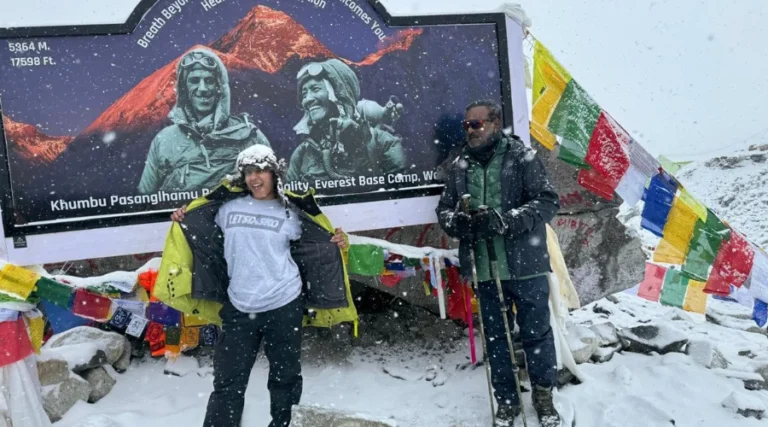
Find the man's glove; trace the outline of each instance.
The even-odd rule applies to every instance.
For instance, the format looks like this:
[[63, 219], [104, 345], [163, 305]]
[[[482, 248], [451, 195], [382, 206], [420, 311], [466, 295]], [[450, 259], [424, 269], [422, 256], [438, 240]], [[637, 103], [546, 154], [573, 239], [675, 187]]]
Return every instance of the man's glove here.
[[490, 240], [497, 236], [503, 236], [507, 230], [507, 226], [502, 216], [494, 209], [482, 209], [472, 216], [472, 231], [478, 240]]
[[518, 209], [513, 209], [505, 213], [503, 217], [507, 225], [508, 229], [508, 233], [512, 236], [516, 236], [528, 231], [528, 227], [526, 224], [526, 217], [524, 213]]
[[455, 231], [457, 237], [461, 240], [470, 240], [474, 239], [474, 235], [472, 231], [472, 217], [468, 214], [462, 211], [455, 211], [452, 220], [453, 227]]

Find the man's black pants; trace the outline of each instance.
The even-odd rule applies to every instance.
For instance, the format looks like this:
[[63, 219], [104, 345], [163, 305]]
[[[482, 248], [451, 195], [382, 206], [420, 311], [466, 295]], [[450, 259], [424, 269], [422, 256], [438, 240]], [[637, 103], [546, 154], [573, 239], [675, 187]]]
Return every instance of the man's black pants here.
[[[503, 280], [502, 287], [506, 306], [508, 310], [510, 329], [516, 320], [520, 328], [520, 334], [527, 361], [529, 375], [532, 383], [544, 387], [551, 387], [555, 385], [557, 369], [554, 335], [550, 324], [549, 293], [549, 284], [546, 276], [520, 280]], [[516, 389], [515, 382], [497, 286], [492, 280], [478, 284], [486, 340], [492, 374], [491, 378], [495, 396], [499, 404], [520, 405]], [[512, 313], [513, 303], [517, 310], [517, 320]]]
[[240, 427], [245, 401], [245, 394], [251, 371], [255, 362], [260, 344], [264, 340], [264, 351], [269, 362], [268, 389], [270, 393], [271, 404], [270, 409], [272, 420], [269, 427], [287, 427], [290, 423], [292, 406], [299, 403], [302, 391], [302, 381], [300, 359], [303, 310], [303, 301], [301, 296], [287, 305], [274, 310], [254, 314], [242, 313], [228, 303], [223, 306], [220, 312], [222, 320], [222, 334], [219, 338], [215, 347], [214, 362], [214, 390], [210, 396], [203, 427]]

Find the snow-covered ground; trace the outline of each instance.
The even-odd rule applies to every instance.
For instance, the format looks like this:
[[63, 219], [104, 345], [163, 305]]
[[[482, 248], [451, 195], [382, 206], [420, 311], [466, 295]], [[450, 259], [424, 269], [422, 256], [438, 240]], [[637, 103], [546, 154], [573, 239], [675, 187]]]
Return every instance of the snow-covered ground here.
[[[680, 353], [650, 356], [626, 352], [618, 354], [608, 363], [579, 365], [588, 378], [583, 384], [563, 386], [555, 400], [562, 409], [575, 408], [577, 426], [671, 426], [670, 419], [677, 427], [766, 426], [768, 421], [742, 417], [722, 405], [735, 390], [737, 399], [751, 399], [768, 408], [768, 391], [747, 391], [742, 380], [731, 377], [749, 376], [759, 368], [768, 366], [768, 338], [764, 334], [738, 330], [753, 327], [748, 309], [737, 304], [710, 300], [709, 313], [731, 327], [716, 325], [700, 316], [646, 301], [628, 294], [618, 294], [589, 305], [573, 313], [572, 322], [586, 325], [610, 322], [620, 328], [646, 324], [663, 324], [682, 332], [690, 339], [711, 342], [731, 364], [726, 370], [705, 368], [688, 355]], [[484, 368], [468, 365], [468, 341], [463, 330], [452, 322], [441, 320], [416, 308], [401, 306], [363, 317], [362, 337], [354, 344], [307, 331], [304, 352], [304, 389], [302, 404], [320, 405], [394, 421], [400, 426], [489, 426], [491, 421]], [[212, 384], [211, 370], [208, 358], [202, 358], [202, 366], [183, 377], [164, 375], [165, 360], [145, 359], [134, 364], [118, 381], [112, 392], [96, 404], [78, 403], [56, 427], [87, 427], [201, 425]], [[268, 425], [267, 362], [262, 356], [252, 371], [243, 425], [264, 426]], [[529, 426], [537, 425], [529, 414]]]

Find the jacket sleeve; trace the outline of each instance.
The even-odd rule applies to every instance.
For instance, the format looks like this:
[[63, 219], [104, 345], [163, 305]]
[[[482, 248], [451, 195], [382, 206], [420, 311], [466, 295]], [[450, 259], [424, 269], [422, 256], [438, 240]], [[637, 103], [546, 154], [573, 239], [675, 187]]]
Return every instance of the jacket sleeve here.
[[256, 129], [256, 137], [254, 143], [255, 144], [263, 145], [272, 148], [270, 143], [264, 134], [258, 129]]
[[157, 135], [152, 141], [143, 172], [138, 187], [139, 194], [152, 194], [158, 191], [164, 178], [161, 174], [159, 166], [160, 159], [157, 153], [159, 145], [159, 140]]
[[521, 169], [522, 189], [522, 198], [523, 204], [519, 207], [506, 212], [504, 216], [508, 225], [508, 234], [513, 236], [529, 232], [538, 227], [550, 222], [556, 214], [559, 208], [559, 197], [550, 181], [541, 159], [536, 155], [534, 150], [526, 147], [522, 157], [517, 165]]
[[457, 194], [456, 186], [453, 177], [454, 171], [452, 166], [450, 166], [446, 178], [445, 186], [436, 209], [439, 224], [448, 235], [455, 238], [458, 236], [455, 229], [453, 218], [458, 206], [459, 198]]
[[406, 170], [405, 163], [405, 155], [402, 146], [402, 139], [391, 133], [379, 130], [378, 132], [374, 132], [373, 138], [379, 139], [378, 144], [380, 151], [380, 155], [376, 157], [381, 172], [385, 174], [392, 174], [401, 173]]

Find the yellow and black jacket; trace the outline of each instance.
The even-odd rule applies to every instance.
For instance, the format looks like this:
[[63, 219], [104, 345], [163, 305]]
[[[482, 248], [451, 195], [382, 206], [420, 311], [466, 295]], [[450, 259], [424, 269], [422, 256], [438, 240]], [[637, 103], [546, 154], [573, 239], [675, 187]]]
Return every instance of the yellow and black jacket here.
[[[166, 240], [160, 269], [153, 293], [157, 299], [187, 315], [196, 316], [209, 323], [221, 324], [221, 320], [218, 314], [222, 302], [226, 301], [229, 280], [223, 250], [223, 233], [214, 221], [217, 211], [222, 204], [237, 197], [247, 196], [248, 192], [225, 181], [211, 193], [195, 200], [189, 205], [183, 223], [173, 223]], [[286, 193], [290, 203], [299, 210], [303, 233], [300, 239], [292, 243], [291, 254], [300, 271], [307, 310], [304, 323], [309, 326], [328, 327], [345, 322], [352, 322], [357, 332], [357, 314], [350, 291], [346, 265], [347, 253], [329, 241], [335, 230], [328, 219], [321, 211], [314, 197], [314, 190], [304, 194]]]

